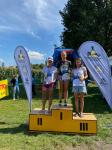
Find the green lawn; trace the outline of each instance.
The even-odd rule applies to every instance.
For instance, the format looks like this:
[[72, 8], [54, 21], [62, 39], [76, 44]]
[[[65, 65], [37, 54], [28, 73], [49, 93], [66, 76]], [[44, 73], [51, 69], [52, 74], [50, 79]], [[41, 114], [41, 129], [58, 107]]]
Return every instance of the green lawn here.
[[[92, 85], [88, 87], [88, 94], [85, 98], [85, 112], [92, 112], [96, 115], [98, 122], [98, 132], [96, 136], [92, 136], [70, 135], [63, 134], [35, 133], [28, 133], [27, 127], [26, 123], [28, 119], [29, 110], [28, 109], [28, 101], [24, 99], [14, 101], [10, 99], [9, 100], [5, 100], [5, 99], [0, 101], [0, 150], [53, 150], [101, 150], [107, 150], [105, 149], [110, 150], [112, 149], [112, 112], [109, 108], [105, 100], [103, 99], [102, 98], [98, 88]], [[33, 108], [42, 106], [41, 105], [41, 100], [40, 102], [41, 97], [39, 93], [38, 95], [38, 99], [34, 98], [33, 101]], [[71, 93], [70, 92], [69, 103], [71, 103], [74, 99]], [[56, 91], [55, 94], [55, 98], [53, 102], [54, 103], [58, 103]]]

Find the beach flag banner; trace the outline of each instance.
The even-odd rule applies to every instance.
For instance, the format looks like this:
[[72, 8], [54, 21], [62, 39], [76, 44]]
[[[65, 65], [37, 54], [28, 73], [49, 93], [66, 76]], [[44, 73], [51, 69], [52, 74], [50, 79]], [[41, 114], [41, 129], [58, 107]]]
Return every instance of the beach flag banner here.
[[102, 93], [111, 109], [112, 109], [112, 79], [111, 68], [109, 64], [109, 60], [107, 55], [102, 46], [96, 42], [92, 41], [89, 41], [85, 42], [80, 46], [79, 51], [78, 51], [80, 56], [87, 67], [92, 76], [97, 83]]
[[27, 52], [23, 46], [18, 46], [15, 50], [14, 57], [16, 61], [19, 71], [20, 74], [24, 85], [27, 96], [29, 103], [29, 107], [31, 112], [32, 106], [32, 75], [30, 63], [29, 57], [27, 53]]
[[4, 96], [5, 97], [9, 95], [8, 86], [8, 80], [1, 80], [0, 83], [0, 98], [1, 100]]

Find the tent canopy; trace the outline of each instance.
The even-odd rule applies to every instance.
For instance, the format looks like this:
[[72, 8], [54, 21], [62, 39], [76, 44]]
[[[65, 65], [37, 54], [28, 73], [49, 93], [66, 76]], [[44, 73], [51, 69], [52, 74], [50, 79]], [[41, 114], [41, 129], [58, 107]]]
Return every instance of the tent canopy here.
[[61, 48], [59, 47], [54, 49], [53, 57], [54, 61], [54, 65], [56, 66], [57, 62], [61, 60], [61, 52], [65, 51], [67, 54], [67, 60], [69, 60], [73, 63], [75, 58], [78, 58], [79, 56], [77, 52], [78, 51], [70, 48]]

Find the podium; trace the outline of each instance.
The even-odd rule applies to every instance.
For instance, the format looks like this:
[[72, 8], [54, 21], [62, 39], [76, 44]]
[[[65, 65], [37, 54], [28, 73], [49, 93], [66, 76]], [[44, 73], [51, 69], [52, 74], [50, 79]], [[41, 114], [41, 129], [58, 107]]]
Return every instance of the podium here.
[[67, 107], [62, 106], [54, 105], [51, 110], [52, 111], [34, 109], [29, 115], [29, 131], [32, 132], [54, 132], [78, 134], [96, 134], [97, 132], [97, 120], [93, 113], [84, 113], [84, 115], [82, 118], [78, 116], [76, 117], [75, 117], [73, 112], [72, 105], [68, 105]]

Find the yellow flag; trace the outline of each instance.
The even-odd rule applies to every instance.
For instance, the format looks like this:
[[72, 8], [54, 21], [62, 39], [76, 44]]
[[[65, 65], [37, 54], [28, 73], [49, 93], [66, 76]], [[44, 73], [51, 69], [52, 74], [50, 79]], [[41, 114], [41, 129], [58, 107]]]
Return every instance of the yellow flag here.
[[4, 97], [9, 95], [8, 88], [8, 80], [3, 80], [1, 81], [0, 82], [0, 99]]

